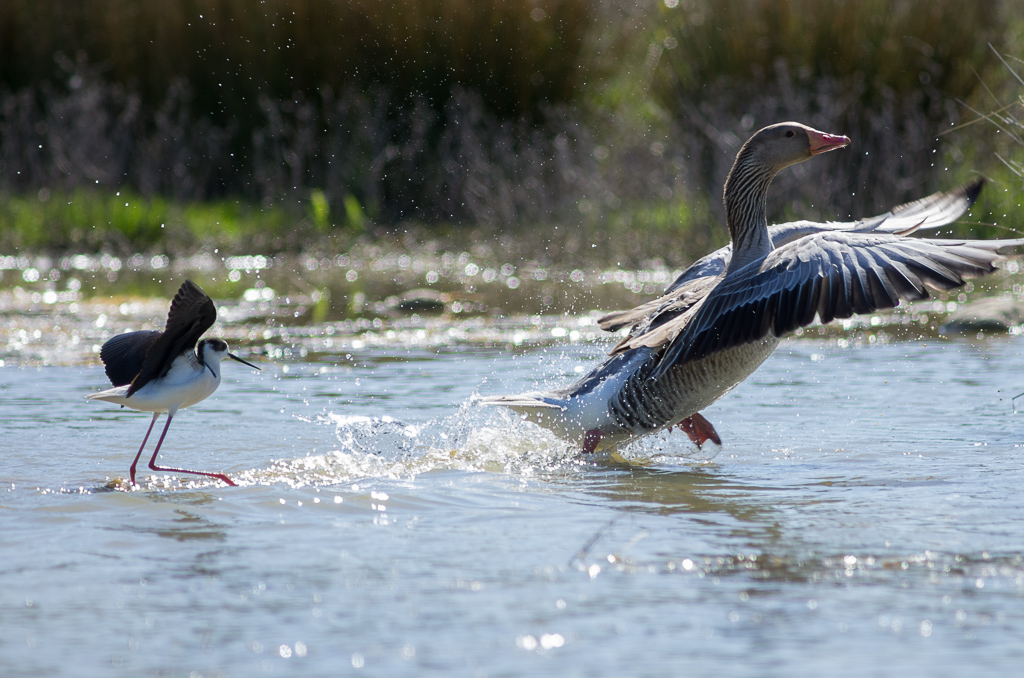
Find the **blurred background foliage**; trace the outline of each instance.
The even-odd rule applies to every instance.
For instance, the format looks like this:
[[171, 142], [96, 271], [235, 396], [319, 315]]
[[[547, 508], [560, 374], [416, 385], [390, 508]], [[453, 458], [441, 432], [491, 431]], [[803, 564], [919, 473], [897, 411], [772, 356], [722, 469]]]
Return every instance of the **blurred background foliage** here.
[[649, 0], [639, 3], [610, 0], [173, 0], [4, 0], [0, 13], [0, 247], [187, 251], [216, 242], [233, 247], [296, 250], [329, 236], [335, 244], [416, 228], [520, 235], [552, 257], [574, 255], [633, 264], [657, 254], [689, 259], [726, 240], [719, 203], [722, 181], [742, 141], [763, 124], [792, 119], [854, 138], [853, 146], [782, 174], [769, 204], [775, 219], [863, 216], [985, 173], [995, 180], [974, 216], [980, 236], [1020, 223], [1020, 140], [1012, 135], [1024, 86], [1015, 77], [1024, 55], [1024, 0]]

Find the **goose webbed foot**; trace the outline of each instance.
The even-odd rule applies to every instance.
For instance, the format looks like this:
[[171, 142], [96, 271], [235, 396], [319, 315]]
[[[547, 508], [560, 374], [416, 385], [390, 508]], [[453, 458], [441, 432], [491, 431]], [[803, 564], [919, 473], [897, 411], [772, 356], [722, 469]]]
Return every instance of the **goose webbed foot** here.
[[700, 447], [707, 441], [710, 440], [716, 444], [721, 446], [721, 439], [710, 422], [699, 413], [696, 413], [678, 423], [679, 428], [684, 431], [693, 443]]
[[583, 453], [588, 454], [595, 452], [598, 445], [602, 437], [601, 432], [597, 429], [591, 429], [586, 432], [584, 436], [582, 450]]

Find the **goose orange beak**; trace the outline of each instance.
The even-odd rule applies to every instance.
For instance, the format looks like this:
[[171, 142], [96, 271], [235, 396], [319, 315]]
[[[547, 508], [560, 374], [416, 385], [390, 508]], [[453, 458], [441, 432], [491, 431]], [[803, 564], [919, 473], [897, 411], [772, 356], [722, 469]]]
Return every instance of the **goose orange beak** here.
[[842, 135], [835, 135], [819, 132], [815, 130], [808, 130], [808, 135], [810, 143], [809, 151], [812, 156], [827, 152], [839, 148], [844, 147], [851, 143], [850, 138]]

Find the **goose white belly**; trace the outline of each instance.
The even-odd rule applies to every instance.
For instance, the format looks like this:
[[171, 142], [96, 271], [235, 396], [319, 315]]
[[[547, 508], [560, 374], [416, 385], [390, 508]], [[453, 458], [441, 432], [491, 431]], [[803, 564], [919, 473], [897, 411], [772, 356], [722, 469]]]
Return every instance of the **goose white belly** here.
[[779, 339], [770, 336], [764, 340], [717, 352], [706, 357], [674, 368], [657, 380], [650, 380], [642, 371], [634, 374], [629, 380], [606, 405], [614, 421], [614, 425], [599, 428], [604, 444], [614, 444], [674, 426], [712, 404], [744, 380], [762, 364], [778, 345]]
[[[609, 429], [616, 426], [616, 421], [609, 407], [609, 402], [614, 399], [632, 375], [636, 373], [650, 357], [651, 349], [639, 349], [626, 356], [614, 357], [574, 385], [558, 391], [529, 393], [518, 396], [509, 396], [484, 399], [484, 403], [504, 405], [523, 415], [526, 419], [546, 428], [565, 440], [580, 441], [588, 431]], [[620, 364], [606, 374], [599, 374], [617, 360]]]
[[600, 433], [601, 447], [618, 444], [674, 425], [707, 407], [736, 386], [757, 369], [779, 344], [777, 337], [769, 336], [761, 341], [723, 350], [671, 370], [662, 378], [651, 380], [647, 376], [654, 364], [651, 349], [638, 349], [623, 357], [621, 364], [592, 384], [587, 384], [593, 375], [563, 391], [490, 399], [488, 403], [505, 405], [566, 440], [580, 443], [592, 430]]

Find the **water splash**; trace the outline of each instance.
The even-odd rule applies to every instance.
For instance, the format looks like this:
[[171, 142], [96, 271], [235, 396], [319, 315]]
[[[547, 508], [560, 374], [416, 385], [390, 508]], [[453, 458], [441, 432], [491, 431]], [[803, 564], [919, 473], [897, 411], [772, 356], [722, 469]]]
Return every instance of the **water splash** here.
[[310, 425], [335, 427], [336, 447], [328, 453], [275, 461], [268, 467], [235, 478], [257, 484], [283, 483], [296, 487], [308, 485], [326, 486], [350, 483], [368, 478], [400, 480], [409, 480], [420, 474], [446, 470], [506, 474], [521, 478], [563, 476], [598, 465], [619, 465], [636, 466], [693, 464], [707, 462], [718, 453], [714, 445], [697, 451], [683, 436], [662, 434], [637, 441], [617, 451], [584, 456], [576, 446], [504, 409], [481, 407], [471, 398], [449, 416], [412, 424], [384, 415], [377, 417], [329, 412], [307, 420]]

